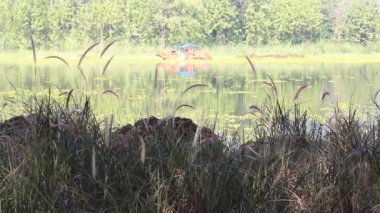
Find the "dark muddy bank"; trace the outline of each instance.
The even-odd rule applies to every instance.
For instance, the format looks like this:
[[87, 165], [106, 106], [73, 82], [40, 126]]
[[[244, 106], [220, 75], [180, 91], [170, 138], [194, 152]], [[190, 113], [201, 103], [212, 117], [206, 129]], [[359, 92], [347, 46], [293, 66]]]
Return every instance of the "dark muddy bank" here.
[[[219, 138], [211, 129], [197, 126], [191, 119], [178, 117], [173, 117], [160, 119], [153, 116], [142, 119], [137, 121], [133, 124], [127, 124], [123, 126], [115, 128], [111, 131], [111, 137], [117, 139], [118, 143], [125, 145], [130, 141], [139, 136], [144, 138], [157, 136], [159, 134], [164, 134], [167, 132], [174, 132], [173, 136], [179, 140], [194, 141], [195, 136], [197, 136], [196, 142], [217, 141]], [[55, 120], [50, 120], [46, 118], [37, 117], [36, 113], [31, 115], [23, 116], [22, 115], [13, 117], [3, 122], [0, 122], [0, 141], [5, 140], [15, 140], [26, 143], [31, 139], [31, 134], [35, 129], [38, 122], [37, 120], [46, 119], [42, 122], [47, 122], [52, 130], [65, 128], [73, 130], [73, 133], [80, 130], [76, 129], [75, 125], [70, 126], [70, 124], [59, 122]]]

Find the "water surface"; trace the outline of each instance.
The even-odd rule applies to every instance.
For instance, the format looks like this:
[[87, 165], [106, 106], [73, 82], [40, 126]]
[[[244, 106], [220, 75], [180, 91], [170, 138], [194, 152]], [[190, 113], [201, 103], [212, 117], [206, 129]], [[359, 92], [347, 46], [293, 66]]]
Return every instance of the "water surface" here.
[[[332, 112], [333, 106], [337, 104], [344, 109], [351, 101], [364, 114], [374, 108], [369, 100], [380, 87], [379, 64], [367, 64], [335, 63], [321, 64], [315, 63], [309, 64], [299, 63], [256, 63], [256, 73], [252, 71], [248, 63], [221, 63], [203, 62], [181, 63], [127, 63], [117, 62], [110, 65], [103, 75], [103, 64], [99, 63], [83, 67], [84, 77], [76, 67], [68, 67], [59, 63], [39, 64], [35, 74], [33, 65], [0, 63], [0, 101], [2, 108], [0, 120], [23, 112], [23, 108], [20, 102], [30, 103], [34, 95], [42, 97], [48, 94], [50, 89], [53, 96], [65, 100], [65, 95], [58, 96], [73, 89], [74, 101], [83, 100], [85, 96], [91, 97], [94, 108], [100, 119], [113, 115], [118, 123], [132, 122], [140, 118], [152, 115], [159, 117], [172, 116], [175, 111], [176, 115], [190, 117], [195, 121], [210, 124], [216, 123], [219, 130], [235, 130], [255, 119], [249, 106], [255, 105], [261, 108], [268, 104], [268, 95], [273, 97], [273, 91], [265, 82], [270, 82], [269, 75], [276, 85], [280, 99], [290, 105], [294, 103], [293, 99], [296, 91], [300, 86], [307, 84], [307, 88], [301, 93], [297, 101], [303, 108], [308, 109], [316, 118], [327, 117]], [[182, 95], [183, 90], [194, 84], [206, 84], [208, 87], [195, 87]], [[331, 94], [321, 101], [322, 92]], [[180, 108], [176, 111], [180, 105], [189, 105]]]

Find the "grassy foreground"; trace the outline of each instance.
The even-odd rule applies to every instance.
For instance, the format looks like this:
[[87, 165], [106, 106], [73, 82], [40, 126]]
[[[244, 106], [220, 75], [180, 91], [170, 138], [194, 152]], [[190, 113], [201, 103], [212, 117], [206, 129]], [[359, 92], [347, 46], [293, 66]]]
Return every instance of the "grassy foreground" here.
[[[364, 121], [357, 119], [354, 110], [346, 114], [337, 107], [330, 122], [322, 124], [310, 120], [307, 111], [301, 111], [298, 103], [290, 108], [285, 107], [278, 99], [271, 100], [266, 109], [261, 110], [259, 118], [251, 129], [255, 139], [244, 144], [238, 136], [231, 139], [201, 139], [199, 128], [191, 131], [168, 123], [164, 128], [155, 128], [149, 121], [139, 125], [112, 128], [112, 120], [98, 122], [87, 99], [79, 109], [71, 109], [68, 98], [67, 104], [60, 105], [49, 97], [37, 101], [28, 111], [28, 116], [20, 117], [24, 122], [13, 123], [9, 121], [0, 124], [0, 212], [169, 212], [312, 212], [316, 211], [337, 212], [368, 212], [380, 210], [380, 122], [379, 117]], [[129, 129], [128, 134], [121, 134], [125, 128]], [[147, 130], [142, 132], [141, 126]]]

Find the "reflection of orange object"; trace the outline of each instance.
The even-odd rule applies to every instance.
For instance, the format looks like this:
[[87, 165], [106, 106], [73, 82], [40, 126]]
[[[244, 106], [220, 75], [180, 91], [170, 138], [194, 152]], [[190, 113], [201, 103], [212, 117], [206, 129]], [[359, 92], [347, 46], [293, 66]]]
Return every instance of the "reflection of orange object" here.
[[[211, 55], [208, 53], [204, 53], [197, 51], [191, 46], [190, 46], [184, 49], [184, 59], [195, 59], [208, 60], [212, 59]], [[163, 60], [170, 59], [180, 58], [180, 57], [182, 54], [178, 51], [173, 49], [173, 50], [168, 51], [164, 52], [159, 52], [155, 55], [162, 58]]]
[[199, 64], [189, 63], [181, 65], [182, 64], [168, 63], [160, 63], [156, 66], [160, 69], [174, 73], [177, 73], [181, 71], [184, 71], [192, 73], [192, 72], [205, 71], [209, 70], [211, 66], [208, 64], [201, 63]]

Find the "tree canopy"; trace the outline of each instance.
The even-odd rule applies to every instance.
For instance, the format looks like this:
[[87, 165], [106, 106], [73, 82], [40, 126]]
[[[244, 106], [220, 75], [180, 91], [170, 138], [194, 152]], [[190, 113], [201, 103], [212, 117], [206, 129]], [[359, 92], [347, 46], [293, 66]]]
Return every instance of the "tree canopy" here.
[[324, 40], [345, 41], [367, 45], [372, 42], [377, 42], [380, 35], [380, 26], [379, 5], [378, 1], [359, 0], [204, 0], [110, 0], [0, 0], [0, 6], [3, 10], [0, 14], [0, 47], [4, 49], [28, 48], [30, 35], [34, 38], [36, 45], [43, 48], [62, 48], [99, 41], [123, 40], [133, 44], [158, 45], [174, 45], [184, 42], [191, 41], [203, 44], [215, 45], [230, 43], [245, 43], [253, 45], [288, 43], [294, 44]]

